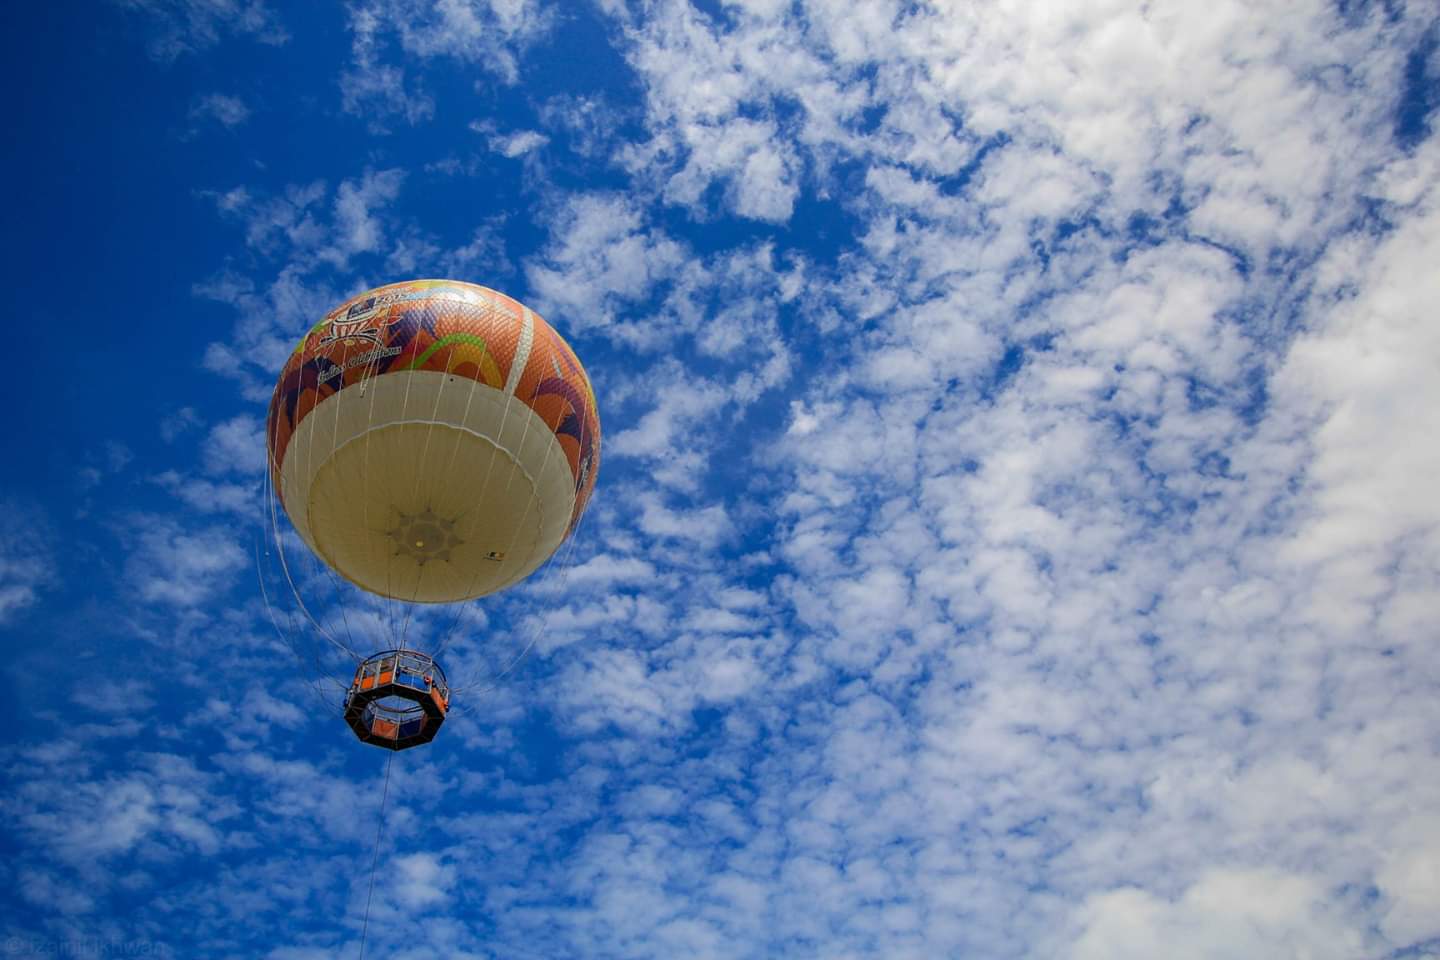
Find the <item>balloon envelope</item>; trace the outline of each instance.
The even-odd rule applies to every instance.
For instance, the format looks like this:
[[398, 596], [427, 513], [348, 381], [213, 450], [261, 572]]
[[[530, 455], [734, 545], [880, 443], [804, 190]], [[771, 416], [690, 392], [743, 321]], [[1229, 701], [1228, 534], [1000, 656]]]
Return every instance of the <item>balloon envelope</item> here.
[[267, 426], [272, 482], [299, 537], [327, 564], [351, 582], [381, 596], [412, 602], [449, 603], [491, 594], [525, 578], [551, 556], [574, 528], [593, 489], [599, 464], [600, 426], [591, 383], [573, 350], [539, 315], [503, 294], [478, 285], [448, 280], [416, 280], [375, 288], [338, 306], [307, 334], [286, 363], [273, 393]]

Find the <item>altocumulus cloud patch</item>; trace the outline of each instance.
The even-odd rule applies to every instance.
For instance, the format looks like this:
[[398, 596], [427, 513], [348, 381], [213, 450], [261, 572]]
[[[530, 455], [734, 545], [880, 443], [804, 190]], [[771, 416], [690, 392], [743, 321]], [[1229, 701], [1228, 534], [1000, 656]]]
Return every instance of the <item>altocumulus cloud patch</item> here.
[[[137, 944], [176, 956], [356, 957], [368, 909], [367, 955], [673, 957], [1407, 957], [1434, 950], [1440, 766], [1433, 629], [1440, 576], [1435, 303], [1440, 297], [1440, 150], [1433, 136], [1435, 14], [1421, 5], [1033, 5], [615, 2], [406, 2], [306, 11], [255, 3], [122, 3], [99, 7], [92, 32], [17, 29], [34, 83], [16, 125], [18, 204], [37, 241], [14, 252], [16, 345], [38, 358], [76, 341], [70, 360], [18, 366], [6, 384], [14, 416], [0, 500], [0, 615], [16, 717], [0, 756], [11, 788], [0, 927], [23, 957], [73, 943]], [[530, 582], [467, 613], [471, 637], [540, 637], [527, 662], [391, 767], [320, 709], [259, 591], [265, 403], [293, 344], [335, 303], [381, 282], [452, 274], [531, 303], [573, 343], [593, 380], [608, 438], [605, 467], [565, 578]]]

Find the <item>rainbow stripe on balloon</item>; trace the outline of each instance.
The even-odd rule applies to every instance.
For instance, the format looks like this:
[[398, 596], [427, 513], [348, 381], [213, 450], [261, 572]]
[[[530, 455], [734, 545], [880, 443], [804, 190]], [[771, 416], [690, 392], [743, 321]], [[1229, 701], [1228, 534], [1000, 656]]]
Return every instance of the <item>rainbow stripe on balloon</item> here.
[[369, 379], [392, 373], [425, 370], [466, 378], [506, 392], [514, 400], [529, 406], [555, 435], [568, 461], [577, 492], [570, 527], [579, 519], [592, 492], [599, 467], [601, 431], [593, 388], [571, 346], [542, 318], [509, 296], [479, 285], [449, 280], [415, 280], [383, 286], [357, 295], [334, 309], [304, 336], [285, 365], [272, 396], [267, 425], [272, 474], [278, 491], [281, 466], [289, 443], [303, 419], [326, 400]]

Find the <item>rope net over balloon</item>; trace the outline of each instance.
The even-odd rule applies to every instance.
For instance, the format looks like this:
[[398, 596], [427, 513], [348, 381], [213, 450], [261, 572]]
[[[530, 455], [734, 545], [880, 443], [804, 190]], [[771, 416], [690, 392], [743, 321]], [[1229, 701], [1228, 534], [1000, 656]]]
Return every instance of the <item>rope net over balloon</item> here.
[[553, 598], [524, 620], [524, 630], [496, 629], [487, 613], [513, 606], [490, 599], [540, 572], [516, 598], [563, 597], [579, 528], [589, 503], [599, 465], [600, 427], [591, 383], [571, 348], [541, 317], [505, 295], [468, 283], [429, 280], [394, 284], [368, 291], [337, 307], [305, 335], [280, 374], [267, 419], [267, 470], [263, 545], [256, 551], [264, 599], [278, 636], [295, 657], [302, 677], [329, 711], [342, 713], [359, 663], [375, 651], [415, 649], [443, 659], [458, 710], [513, 671], [543, 635]]

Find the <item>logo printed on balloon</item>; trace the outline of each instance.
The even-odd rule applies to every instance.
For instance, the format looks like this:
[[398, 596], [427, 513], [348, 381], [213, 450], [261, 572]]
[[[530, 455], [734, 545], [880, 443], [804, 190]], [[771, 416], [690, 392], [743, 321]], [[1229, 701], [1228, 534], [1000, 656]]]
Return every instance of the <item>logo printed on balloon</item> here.
[[317, 348], [324, 348], [343, 340], [361, 340], [378, 345], [381, 341], [379, 334], [382, 325], [391, 325], [395, 320], [387, 317], [385, 323], [371, 323], [379, 311], [393, 302], [393, 298], [370, 297], [349, 307], [342, 318], [338, 313], [329, 319], [329, 332], [317, 342]]

